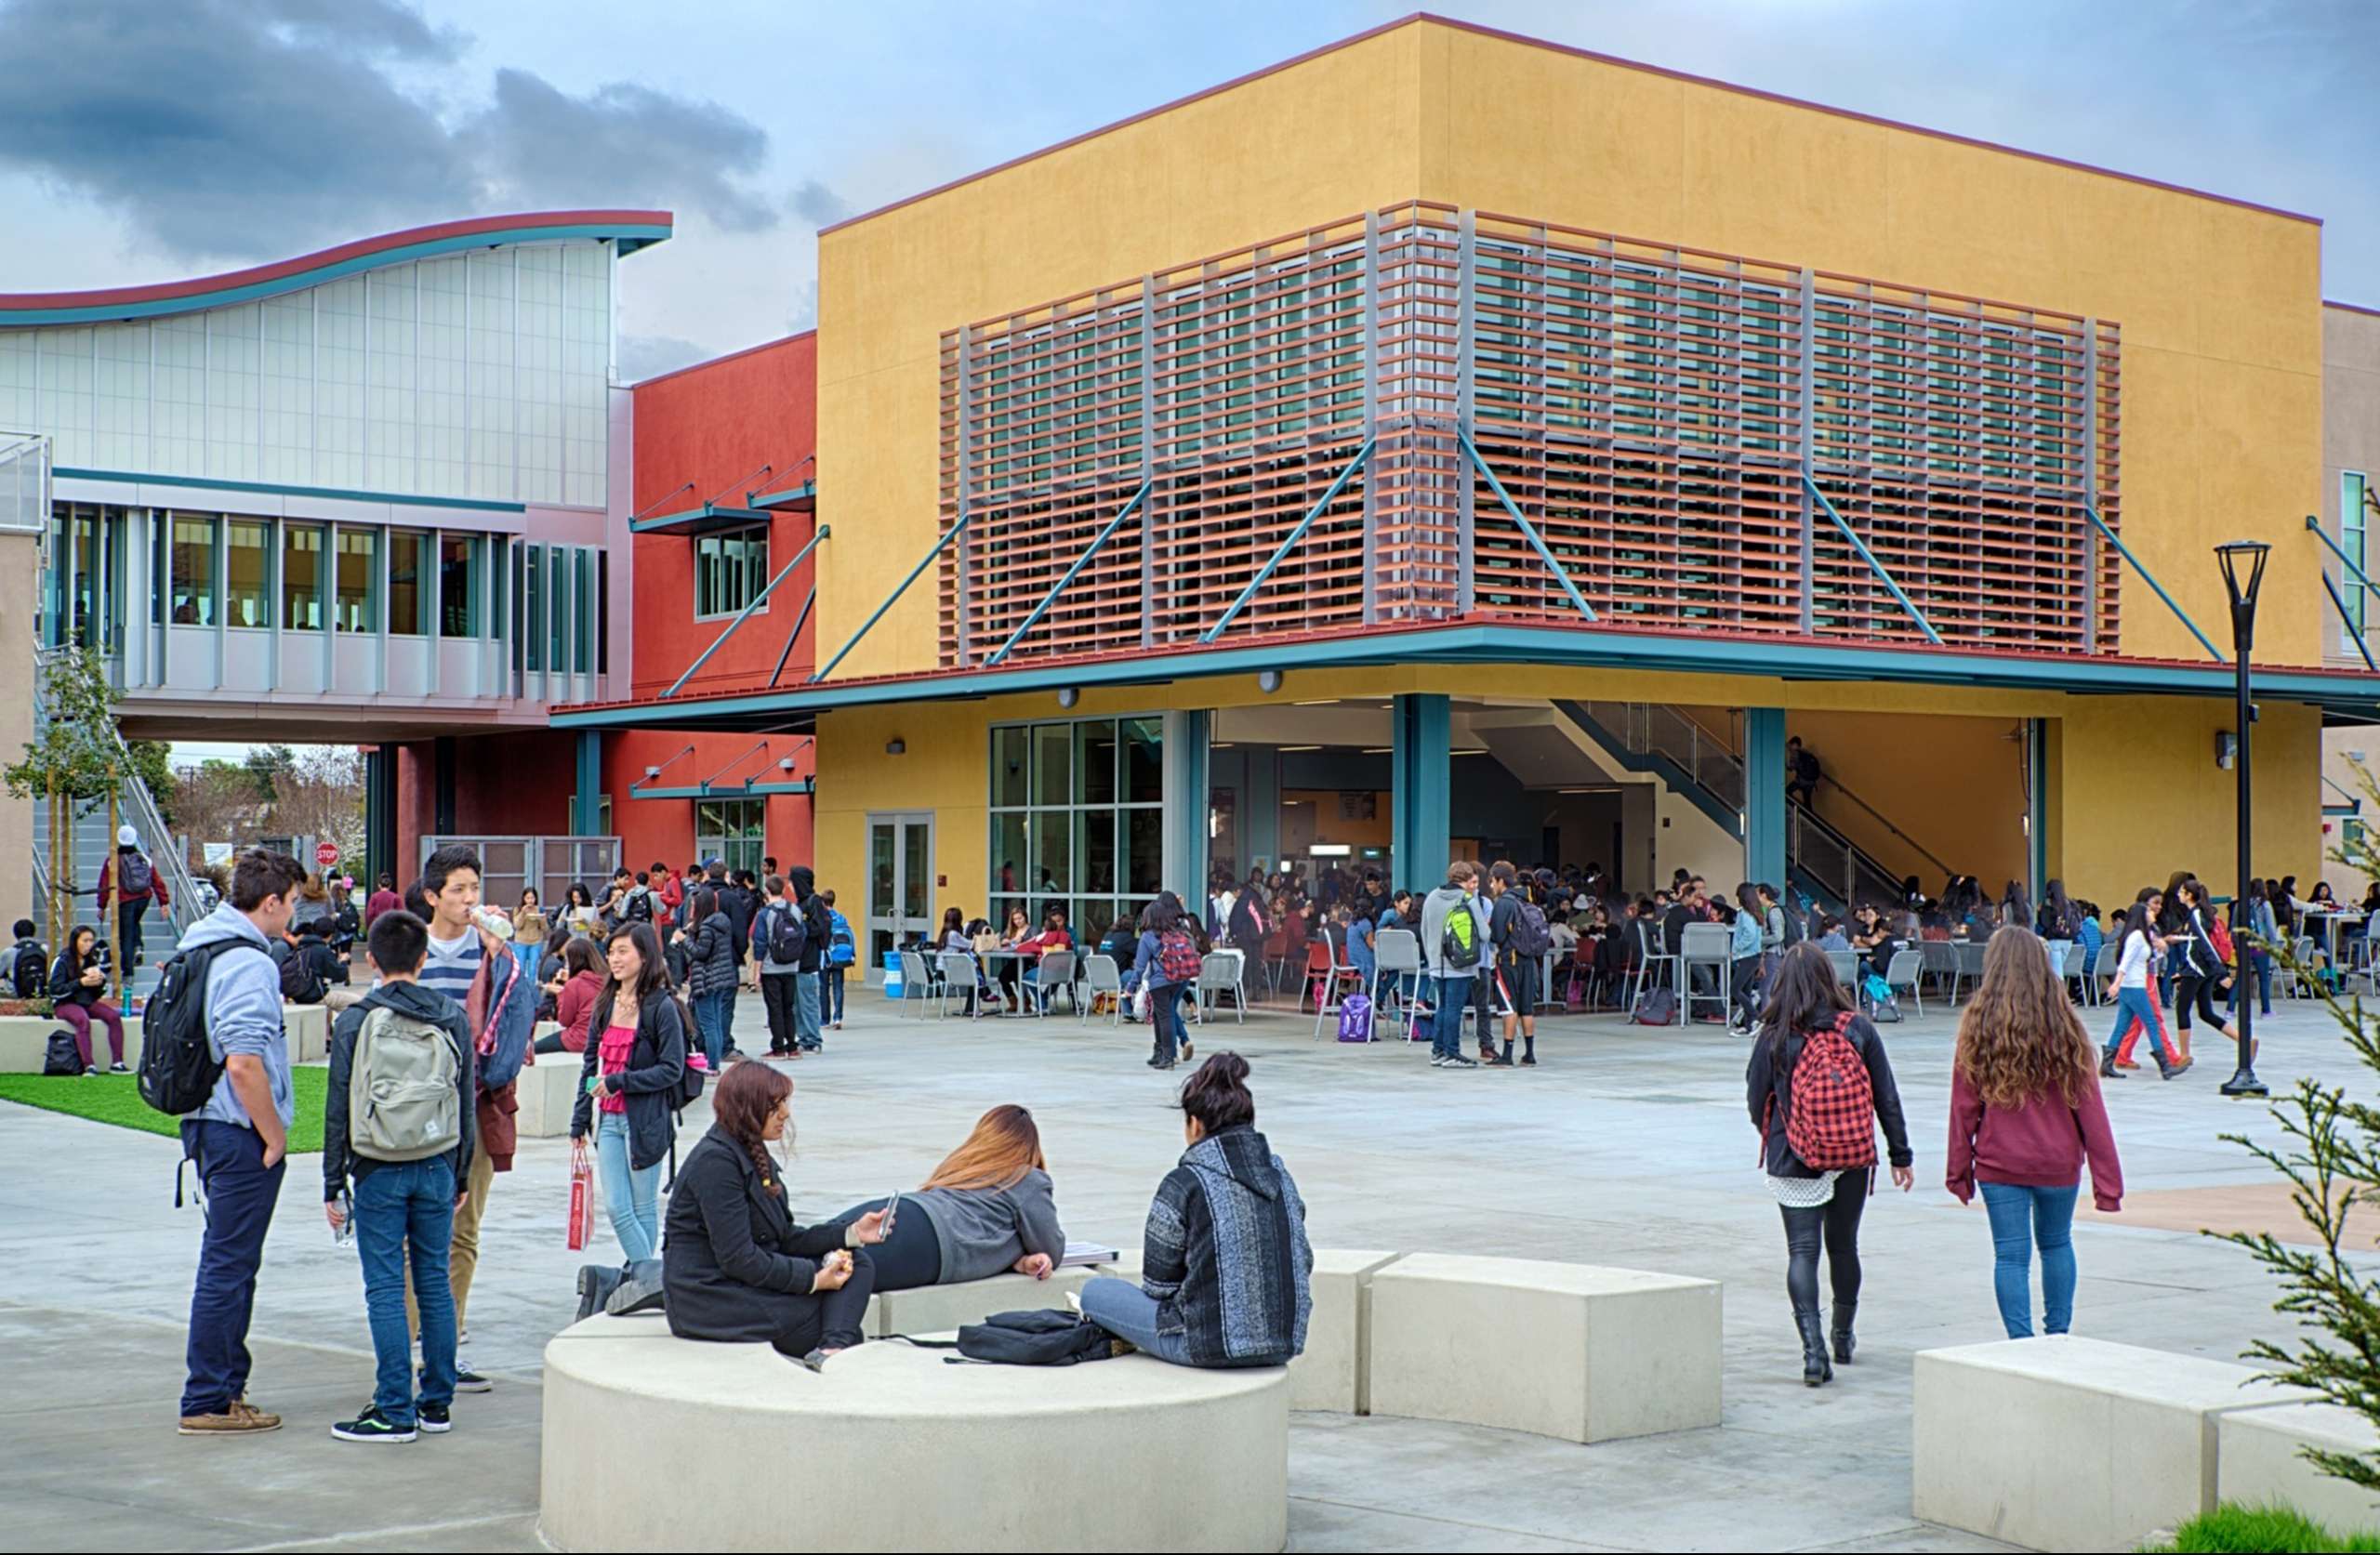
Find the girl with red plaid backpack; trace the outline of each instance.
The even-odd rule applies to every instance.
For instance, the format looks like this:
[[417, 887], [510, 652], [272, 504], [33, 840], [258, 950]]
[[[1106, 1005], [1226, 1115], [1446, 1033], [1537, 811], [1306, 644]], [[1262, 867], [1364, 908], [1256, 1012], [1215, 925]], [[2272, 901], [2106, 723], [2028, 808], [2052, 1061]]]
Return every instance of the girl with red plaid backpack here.
[[1913, 1184], [1912, 1159], [1897, 1091], [1881, 1035], [1855, 1008], [1825, 953], [1805, 940], [1787, 949], [1778, 963], [1747, 1072], [1748, 1113], [1762, 1137], [1762, 1168], [1781, 1210], [1789, 1251], [1788, 1290], [1804, 1351], [1805, 1385], [1816, 1388], [1832, 1377], [1818, 1289], [1818, 1261], [1823, 1243], [1834, 1295], [1833, 1358], [1849, 1364], [1855, 1350], [1853, 1328], [1861, 1284], [1857, 1231], [1877, 1163], [1874, 1127], [1884, 1127], [1894, 1184], [1907, 1193]]

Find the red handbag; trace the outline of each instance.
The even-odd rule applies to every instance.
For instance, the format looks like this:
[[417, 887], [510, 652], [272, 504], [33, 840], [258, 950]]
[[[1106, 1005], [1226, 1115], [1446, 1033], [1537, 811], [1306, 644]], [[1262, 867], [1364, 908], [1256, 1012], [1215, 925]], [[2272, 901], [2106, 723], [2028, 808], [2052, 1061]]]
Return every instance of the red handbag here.
[[570, 1175], [569, 1216], [567, 1229], [567, 1247], [574, 1251], [584, 1249], [591, 1236], [594, 1203], [593, 1171], [583, 1141], [574, 1141]]

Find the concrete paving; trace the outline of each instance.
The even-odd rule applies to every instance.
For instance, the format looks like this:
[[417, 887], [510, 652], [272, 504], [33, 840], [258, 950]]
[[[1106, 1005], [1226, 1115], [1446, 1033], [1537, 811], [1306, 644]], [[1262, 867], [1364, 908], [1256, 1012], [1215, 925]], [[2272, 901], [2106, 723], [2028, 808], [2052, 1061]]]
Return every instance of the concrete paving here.
[[[1296, 1416], [1290, 1442], [1291, 1548], [1302, 1549], [1976, 1549], [1994, 1547], [1910, 1515], [1911, 1358], [1919, 1349], [1999, 1338], [1985, 1220], [1940, 1189], [1952, 1017], [1940, 1012], [1885, 1029], [1918, 1151], [1918, 1191], [1878, 1193], [1867, 1211], [1860, 1360], [1817, 1393], [1805, 1390], [1782, 1288], [1783, 1242], [1742, 1100], [1745, 1045], [1712, 1026], [1650, 1031], [1608, 1018], [1549, 1017], [1535, 1071], [1432, 1071], [1424, 1047], [1312, 1041], [1312, 1018], [1221, 1016], [1196, 1038], [1249, 1056], [1263, 1128], [1302, 1183], [1316, 1244], [1580, 1260], [1705, 1276], [1726, 1285], [1725, 1418], [1720, 1428], [1590, 1447], [1478, 1429], [1382, 1417]], [[333, 1442], [327, 1424], [367, 1401], [370, 1367], [354, 1253], [334, 1245], [320, 1213], [318, 1157], [298, 1158], [285, 1188], [257, 1298], [253, 1399], [289, 1418], [280, 1434], [240, 1442], [181, 1439], [171, 1430], [200, 1212], [174, 1208], [172, 1141], [0, 1103], [0, 1257], [14, 1276], [0, 1308], [0, 1548], [535, 1548], [539, 1372], [544, 1341], [571, 1317], [576, 1255], [564, 1247], [567, 1141], [529, 1141], [492, 1197], [465, 1361], [498, 1379], [494, 1394], [458, 1399], [453, 1435], [376, 1450]], [[1074, 1020], [938, 1021], [866, 992], [823, 1057], [794, 1064], [798, 1140], [788, 1180], [805, 1219], [918, 1181], [988, 1105], [1022, 1100], [1038, 1114], [1069, 1232], [1133, 1247], [1152, 1188], [1181, 1150], [1171, 1080], [1144, 1068], [1145, 1031]], [[2286, 1338], [2268, 1278], [2241, 1252], [2187, 1230], [2191, 1190], [2217, 1215], [2268, 1177], [2219, 1132], [2278, 1133], [2260, 1109], [2217, 1096], [2228, 1056], [2210, 1048], [2183, 1079], [2130, 1078], [2110, 1091], [2128, 1182], [2159, 1196], [2159, 1226], [2080, 1222], [2078, 1332], [2229, 1360], [2254, 1337]], [[2360, 1073], [2320, 1013], [2287, 1005], [2263, 1030], [2265, 1076], [2278, 1087], [2300, 1072], [2360, 1086]], [[760, 1005], [747, 995], [736, 1018], [744, 1047], [765, 1045]]]

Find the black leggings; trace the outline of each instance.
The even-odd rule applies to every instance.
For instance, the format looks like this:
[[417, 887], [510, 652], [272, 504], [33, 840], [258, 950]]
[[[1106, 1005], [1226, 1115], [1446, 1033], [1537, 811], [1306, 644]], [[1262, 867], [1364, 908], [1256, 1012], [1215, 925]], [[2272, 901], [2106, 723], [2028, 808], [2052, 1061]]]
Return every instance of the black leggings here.
[[1858, 1249], [1858, 1232], [1872, 1167], [1845, 1170], [1835, 1180], [1833, 1197], [1827, 1205], [1805, 1208], [1780, 1206], [1789, 1247], [1788, 1290], [1795, 1312], [1818, 1311], [1818, 1264], [1822, 1240], [1830, 1271], [1833, 1298], [1837, 1308], [1856, 1304], [1860, 1292], [1861, 1273]]
[[2174, 1001], [2178, 1029], [2186, 1033], [2192, 1030], [2191, 1013], [2194, 1003], [2201, 1020], [2219, 1033], [2228, 1029], [2214, 1002], [2219, 980], [2187, 974], [2175, 978]]
[[[940, 1283], [942, 1265], [939, 1240], [931, 1219], [916, 1200], [905, 1200], [887, 1240], [867, 1249], [873, 1267], [872, 1289], [879, 1293], [929, 1287]], [[883, 1206], [887, 1200], [879, 1198], [853, 1206], [827, 1223], [843, 1227]]]
[[777, 1330], [772, 1338], [773, 1347], [781, 1353], [799, 1358], [818, 1348], [852, 1349], [864, 1342], [863, 1320], [875, 1285], [871, 1248], [853, 1249], [853, 1271], [840, 1289], [808, 1295], [776, 1295]]
[[763, 971], [760, 979], [770, 1038], [771, 1055], [781, 1055], [793, 1052], [797, 1046], [799, 974], [773, 973]]
[[1730, 987], [1734, 1001], [1746, 1024], [1756, 1024], [1762, 1008], [1762, 988], [1759, 974], [1763, 957], [1755, 955], [1735, 959], [1730, 971]]

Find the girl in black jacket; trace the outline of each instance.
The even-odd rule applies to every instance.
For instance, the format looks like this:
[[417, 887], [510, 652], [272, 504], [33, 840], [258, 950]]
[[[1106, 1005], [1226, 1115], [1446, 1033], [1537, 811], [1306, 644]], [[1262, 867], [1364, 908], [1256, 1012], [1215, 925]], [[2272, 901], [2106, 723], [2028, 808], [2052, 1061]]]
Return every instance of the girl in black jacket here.
[[884, 1240], [880, 1209], [848, 1223], [800, 1227], [793, 1221], [781, 1172], [766, 1145], [784, 1137], [790, 1124], [791, 1079], [768, 1064], [747, 1061], [730, 1069], [716, 1089], [713, 1127], [684, 1159], [669, 1198], [663, 1277], [669, 1328], [679, 1337], [726, 1342], [764, 1342], [812, 1365], [863, 1340], [862, 1322], [873, 1285], [873, 1266], [866, 1247]]
[[1844, 1035], [1866, 1067], [1874, 1114], [1885, 1133], [1894, 1184], [1906, 1193], [1913, 1186], [1913, 1164], [1899, 1098], [1881, 1035], [1866, 1019], [1856, 1014], [1824, 952], [1806, 940], [1788, 949], [1778, 964], [1747, 1072], [1748, 1112], [1763, 1138], [1763, 1168], [1780, 1206], [1789, 1250], [1788, 1290], [1805, 1353], [1805, 1382], [1814, 1388], [1831, 1377], [1817, 1285], [1818, 1256], [1823, 1240], [1835, 1299], [1832, 1332], [1835, 1359], [1849, 1364], [1855, 1349], [1853, 1330], [1861, 1283], [1857, 1237], [1865, 1197], [1871, 1189], [1874, 1159], [1871, 1142], [1867, 1165], [1821, 1172], [1797, 1158], [1788, 1140], [1796, 1070], [1814, 1035], [1832, 1030], [1848, 1015]]
[[672, 1116], [688, 1061], [685, 1034], [677, 1001], [671, 995], [657, 934], [648, 922], [637, 921], [612, 936], [605, 952], [610, 974], [590, 1012], [570, 1133], [575, 1145], [593, 1133], [606, 1211], [627, 1264], [651, 1260], [659, 1253], [658, 1180], [662, 1163], [674, 1140]]
[[96, 929], [87, 924], [72, 929], [50, 971], [46, 987], [57, 1015], [72, 1030], [87, 1076], [98, 1075], [90, 1030], [94, 1019], [105, 1026], [110, 1043], [112, 1073], [127, 1073], [124, 1059], [124, 1025], [119, 1008], [105, 1000], [106, 969], [98, 955]]
[[717, 891], [707, 889], [697, 893], [689, 908], [689, 929], [681, 930], [678, 937], [684, 944], [687, 961], [686, 985], [690, 1003], [699, 1029], [699, 1038], [714, 1075], [724, 1067], [729, 1014], [738, 985], [735, 930], [732, 917], [724, 908]]

